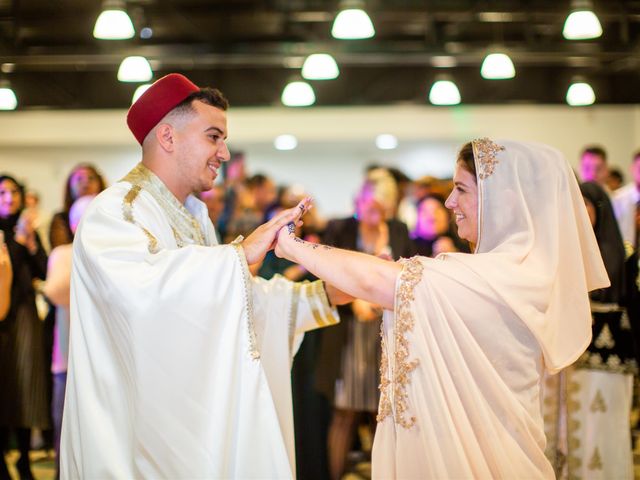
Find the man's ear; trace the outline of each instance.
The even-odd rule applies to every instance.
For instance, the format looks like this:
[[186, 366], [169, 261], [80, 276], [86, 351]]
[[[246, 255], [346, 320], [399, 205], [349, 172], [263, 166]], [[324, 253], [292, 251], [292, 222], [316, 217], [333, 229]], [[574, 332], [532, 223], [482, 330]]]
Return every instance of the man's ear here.
[[165, 123], [161, 123], [155, 127], [155, 136], [158, 143], [165, 151], [170, 152], [174, 151], [175, 145], [175, 131], [172, 125]]

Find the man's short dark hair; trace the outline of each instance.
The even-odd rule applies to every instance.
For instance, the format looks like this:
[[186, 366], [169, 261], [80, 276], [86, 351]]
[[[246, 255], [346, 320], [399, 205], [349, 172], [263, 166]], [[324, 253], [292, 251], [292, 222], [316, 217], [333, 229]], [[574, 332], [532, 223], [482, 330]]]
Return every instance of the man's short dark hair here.
[[596, 155], [602, 158], [605, 163], [607, 162], [607, 155], [606, 151], [603, 147], [596, 145], [592, 145], [587, 147], [582, 151], [581, 157], [585, 155], [585, 154], [589, 154]]
[[227, 99], [221, 91], [215, 88], [210, 88], [206, 87], [194, 92], [188, 96], [171, 111], [178, 115], [193, 112], [193, 102], [196, 100], [206, 104], [220, 109], [225, 111], [229, 108], [229, 103]]

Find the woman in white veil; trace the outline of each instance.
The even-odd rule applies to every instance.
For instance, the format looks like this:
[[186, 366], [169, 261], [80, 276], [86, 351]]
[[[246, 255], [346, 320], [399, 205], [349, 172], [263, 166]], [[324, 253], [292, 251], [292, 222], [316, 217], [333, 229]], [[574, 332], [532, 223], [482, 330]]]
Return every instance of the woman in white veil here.
[[571, 169], [558, 151], [545, 145], [483, 139], [468, 143], [461, 151], [456, 166], [454, 189], [446, 204], [455, 214], [459, 235], [474, 244], [473, 254], [445, 253], [434, 259], [419, 257], [394, 263], [359, 253], [308, 244], [282, 230], [275, 252], [305, 266], [309, 271], [353, 296], [383, 305], [386, 310], [382, 326], [381, 396], [373, 455], [373, 476], [377, 478], [554, 478], [553, 469], [544, 454], [545, 441], [540, 404], [540, 387], [542, 371], [556, 372], [575, 361], [589, 344], [591, 333], [588, 291], [609, 285], [608, 280], [578, 186]]

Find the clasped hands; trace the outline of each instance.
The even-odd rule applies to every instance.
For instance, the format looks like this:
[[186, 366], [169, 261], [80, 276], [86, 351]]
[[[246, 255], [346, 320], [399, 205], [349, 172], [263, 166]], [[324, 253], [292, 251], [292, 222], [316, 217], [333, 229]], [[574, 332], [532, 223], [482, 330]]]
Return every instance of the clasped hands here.
[[[296, 227], [302, 225], [302, 218], [307, 211], [312, 207], [312, 200], [309, 196], [300, 201], [295, 207], [281, 211], [275, 215], [267, 222], [255, 229], [242, 243], [246, 258], [249, 265], [255, 264], [262, 261], [268, 251], [275, 248], [278, 241], [282, 241], [284, 236], [288, 237], [295, 232]], [[278, 256], [287, 256], [282, 254], [282, 249], [278, 249]]]

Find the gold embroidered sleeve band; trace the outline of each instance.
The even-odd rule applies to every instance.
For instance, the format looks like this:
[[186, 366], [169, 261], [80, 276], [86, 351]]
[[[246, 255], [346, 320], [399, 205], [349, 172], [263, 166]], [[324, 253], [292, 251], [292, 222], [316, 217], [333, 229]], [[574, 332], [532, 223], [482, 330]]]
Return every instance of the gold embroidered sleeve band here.
[[405, 428], [410, 428], [416, 424], [416, 418], [409, 413], [407, 386], [410, 382], [410, 375], [418, 365], [418, 359], [410, 359], [410, 353], [409, 342], [406, 337], [407, 333], [412, 331], [415, 323], [411, 308], [411, 303], [414, 299], [414, 288], [422, 279], [423, 264], [415, 257], [410, 259], [400, 260], [403, 266], [396, 294], [395, 317], [393, 328], [393, 339], [394, 353], [391, 366], [384, 332], [381, 332], [383, 353], [380, 369], [381, 377], [381, 396], [380, 407], [377, 420], [382, 421], [388, 416], [392, 416], [395, 422]]

